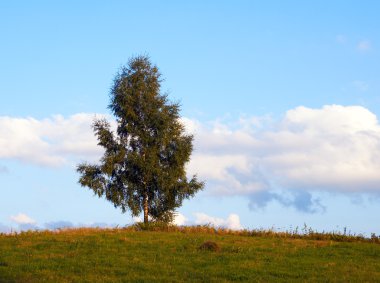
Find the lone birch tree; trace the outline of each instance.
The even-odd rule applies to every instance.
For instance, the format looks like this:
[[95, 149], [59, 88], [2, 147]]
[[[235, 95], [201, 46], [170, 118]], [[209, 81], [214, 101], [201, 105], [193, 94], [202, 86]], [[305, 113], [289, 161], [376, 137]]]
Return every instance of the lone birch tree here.
[[144, 223], [148, 223], [148, 216], [155, 220], [168, 222], [172, 221], [175, 209], [181, 206], [184, 199], [188, 199], [204, 187], [204, 183], [198, 180], [195, 174], [190, 180], [186, 177], [185, 165], [189, 161], [193, 148], [193, 136], [186, 133], [179, 115], [180, 108], [179, 104], [170, 102], [166, 94], [161, 93], [161, 75], [157, 67], [152, 64], [147, 56], [139, 56], [130, 59], [127, 65], [121, 68], [115, 79], [111, 90], [109, 107], [116, 119], [117, 130], [113, 133], [109, 122], [104, 119], [96, 119], [93, 124], [93, 128], [98, 140], [98, 144], [104, 148], [105, 152], [98, 165], [84, 163], [77, 165], [77, 170], [80, 174], [79, 182], [82, 186], [87, 187], [100, 197], [104, 197], [116, 207], [120, 207], [123, 213], [129, 210], [133, 216], [144, 215]]

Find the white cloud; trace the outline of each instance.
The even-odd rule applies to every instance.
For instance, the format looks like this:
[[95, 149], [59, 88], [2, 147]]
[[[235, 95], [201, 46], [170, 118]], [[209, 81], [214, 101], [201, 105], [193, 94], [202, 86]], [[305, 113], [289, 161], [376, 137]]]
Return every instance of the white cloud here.
[[140, 214], [140, 216], [133, 216], [132, 219], [133, 223], [136, 223], [144, 221], [143, 220], [143, 218]]
[[242, 225], [240, 223], [240, 219], [238, 215], [236, 214], [230, 214], [226, 219], [215, 217], [210, 216], [204, 213], [195, 213], [195, 224], [202, 225], [206, 224], [210, 224], [216, 227], [221, 227], [230, 229], [235, 230], [239, 230], [243, 229]]
[[29, 224], [33, 225], [36, 224], [36, 221], [31, 218], [27, 215], [22, 213], [17, 214], [19, 215], [11, 216], [10, 219], [18, 224]]
[[349, 106], [329, 105], [319, 109], [315, 109], [304, 107], [298, 107], [287, 112], [282, 120], [264, 128], [254, 125], [247, 126], [230, 124], [202, 124], [198, 122], [184, 122], [192, 125], [192, 131], [195, 135], [195, 152], [189, 166], [189, 171], [205, 179], [211, 189], [216, 193], [241, 194], [256, 193], [273, 187], [283, 189], [294, 189], [347, 192], [380, 192], [380, 140], [380, 126], [376, 116], [368, 110], [360, 106]]
[[180, 226], [185, 225], [188, 220], [184, 215], [180, 213], [176, 213], [175, 216], [174, 221], [173, 221], [175, 225], [176, 225]]
[[288, 111], [279, 128], [275, 131], [264, 133], [261, 138], [264, 145], [261, 161], [263, 165], [278, 182], [284, 186], [291, 187], [321, 189], [344, 191], [379, 191], [380, 175], [376, 173], [380, 171], [380, 126], [375, 115], [363, 107], [357, 106], [345, 107], [331, 104], [320, 109], [313, 109], [301, 107]]
[[[62, 116], [58, 115], [48, 119], [39, 120], [32, 118], [24, 118], [0, 117], [0, 158], [5, 159], [14, 159], [29, 163], [33, 163], [48, 166], [59, 166], [69, 162], [70, 158], [90, 160], [94, 160], [101, 156], [101, 148], [97, 146], [97, 142], [91, 127], [95, 114], [91, 114], [79, 113], [66, 118]], [[97, 115], [100, 117], [105, 115]]]
[[[255, 179], [247, 179], [252, 173], [255, 167], [254, 164], [255, 160], [249, 158], [251, 157], [242, 154], [211, 154], [203, 153], [205, 154], [195, 153], [188, 166], [189, 172], [196, 174], [202, 179], [216, 182], [215, 187], [218, 193], [231, 194], [245, 194], [264, 189], [265, 184]], [[242, 182], [245, 178], [248, 182]]]
[[[179, 226], [184, 225], [188, 222], [188, 220], [183, 214], [179, 213], [175, 213], [175, 215], [173, 223], [174, 224]], [[132, 219], [133, 223], [142, 222], [143, 220], [143, 215], [140, 215], [136, 217], [132, 217]], [[149, 222], [151, 219], [151, 218], [149, 215], [148, 218]]]
[[373, 48], [372, 47], [371, 42], [367, 40], [363, 40], [361, 41], [357, 44], [357, 48], [358, 50], [363, 52], [368, 51]]
[[[224, 124], [219, 121], [203, 124], [198, 121], [187, 119], [182, 120], [189, 132], [195, 135], [195, 149], [188, 167], [189, 173], [197, 175], [208, 182], [214, 182], [215, 192], [227, 194], [246, 194], [254, 191], [261, 190], [265, 187], [265, 182], [250, 178], [253, 170], [257, 165], [257, 159], [252, 157], [249, 153], [259, 145], [259, 141], [255, 138], [253, 129], [261, 127], [260, 119], [254, 118], [244, 118], [231, 125]], [[242, 182], [243, 178], [246, 181]]]

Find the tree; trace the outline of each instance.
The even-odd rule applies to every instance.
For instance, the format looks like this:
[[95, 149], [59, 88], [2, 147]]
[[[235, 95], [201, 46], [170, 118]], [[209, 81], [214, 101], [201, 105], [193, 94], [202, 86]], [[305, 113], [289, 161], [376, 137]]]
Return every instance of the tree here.
[[171, 103], [166, 94], [161, 94], [160, 89], [162, 80], [161, 75], [157, 67], [152, 65], [148, 57], [144, 56], [139, 56], [130, 59], [127, 66], [122, 67], [115, 79], [111, 90], [109, 107], [116, 118], [117, 129], [115, 134], [111, 129], [110, 123], [104, 119], [94, 119], [93, 128], [98, 140], [98, 145], [104, 147], [105, 151], [99, 165], [84, 163], [77, 165], [77, 171], [81, 174], [79, 182], [82, 186], [87, 187], [100, 197], [104, 197], [113, 203], [115, 207], [120, 207], [123, 213], [130, 209], [132, 216], [138, 216], [143, 210], [144, 216], [144, 222], [148, 223], [148, 216], [155, 220], [168, 222], [172, 220], [176, 208], [180, 207], [184, 199], [192, 197], [195, 193], [203, 188], [204, 183], [199, 181], [195, 174], [189, 181], [186, 176], [185, 165], [189, 160], [193, 148], [192, 144], [193, 136], [186, 133], [179, 116], [180, 107], [178, 103]]

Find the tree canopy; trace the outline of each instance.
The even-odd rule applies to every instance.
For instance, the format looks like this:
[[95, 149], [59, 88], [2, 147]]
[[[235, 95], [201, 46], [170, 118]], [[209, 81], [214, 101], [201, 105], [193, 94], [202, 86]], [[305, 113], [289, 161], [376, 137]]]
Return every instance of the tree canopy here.
[[82, 186], [87, 187], [100, 197], [104, 197], [125, 212], [129, 210], [134, 217], [144, 213], [144, 222], [148, 223], [148, 216], [155, 220], [159, 220], [167, 222], [172, 220], [175, 209], [181, 206], [184, 199], [192, 197], [197, 192], [203, 188], [204, 183], [198, 180], [195, 174], [189, 180], [186, 175], [185, 165], [190, 159], [193, 148], [193, 136], [185, 132], [184, 126], [180, 121], [180, 104], [170, 102], [167, 95], [161, 93], [161, 75], [157, 67], [152, 64], [147, 56], [139, 56], [130, 59], [127, 65], [121, 68], [115, 79], [110, 94], [110, 102], [109, 107], [116, 119], [117, 127], [116, 132], [112, 131], [110, 124], [106, 119], [96, 119], [93, 124], [93, 128], [98, 140], [98, 144], [104, 148], [105, 152], [99, 164], [82, 163], [77, 166], [77, 170], [80, 174], [79, 182]]

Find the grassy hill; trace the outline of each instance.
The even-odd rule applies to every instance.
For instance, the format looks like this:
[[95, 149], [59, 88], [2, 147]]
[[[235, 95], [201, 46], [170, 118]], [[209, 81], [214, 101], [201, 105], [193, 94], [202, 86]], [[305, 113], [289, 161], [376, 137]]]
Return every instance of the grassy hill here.
[[208, 227], [186, 227], [152, 228], [148, 230], [142, 230], [140, 225], [121, 229], [73, 229], [50, 232], [27, 232], [9, 235], [0, 234], [0, 282], [179, 282], [227, 282], [231, 281], [274, 282], [318, 281], [323, 282], [380, 282], [380, 251], [379, 238], [375, 236], [371, 239], [337, 234], [321, 234], [310, 231], [303, 236], [295, 233], [275, 233], [271, 231], [248, 231], [236, 232]]

